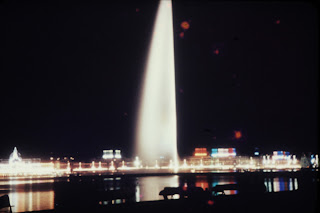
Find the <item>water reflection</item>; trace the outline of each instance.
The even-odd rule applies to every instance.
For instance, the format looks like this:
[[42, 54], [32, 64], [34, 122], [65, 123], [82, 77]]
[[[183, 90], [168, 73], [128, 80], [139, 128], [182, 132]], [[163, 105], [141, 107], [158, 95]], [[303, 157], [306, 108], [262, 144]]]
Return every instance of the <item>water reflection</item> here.
[[236, 179], [234, 176], [214, 176], [212, 180], [212, 187], [215, 187], [217, 185], [235, 184], [237, 184]]
[[[163, 176], [145, 177], [141, 177], [137, 178], [136, 189], [136, 202], [144, 201], [157, 200], [163, 199], [162, 196], [159, 196], [159, 192], [165, 188], [163, 187], [178, 187], [179, 185], [179, 176], [175, 175], [173, 176]], [[179, 198], [175, 196], [173, 199]]]
[[[214, 176], [212, 180], [212, 187], [215, 187], [217, 185], [222, 185], [233, 184], [237, 184], [236, 178], [233, 176]], [[227, 195], [233, 195], [238, 194], [238, 190], [224, 190], [224, 194]]]
[[209, 185], [208, 180], [206, 176], [196, 176], [196, 181], [195, 185], [196, 187], [200, 187], [204, 190], [209, 189]]
[[291, 191], [298, 190], [298, 180], [297, 178], [281, 177], [276, 177], [274, 178], [266, 178], [264, 179], [264, 183], [267, 189], [267, 192], [276, 192], [287, 191]]
[[[163, 200], [163, 196], [159, 196], [159, 192], [166, 187], [200, 187], [204, 190], [208, 189], [210, 192], [216, 185], [237, 184], [241, 181], [234, 176], [212, 175], [202, 175], [186, 176], [171, 175], [169, 176], [124, 177], [110, 177], [106, 178], [100, 177], [82, 177], [70, 179], [70, 181], [49, 179], [50, 180], [22, 179], [16, 179], [0, 180], [0, 195], [8, 194], [14, 212], [36, 211], [49, 209], [53, 209], [57, 206], [70, 205], [76, 205], [80, 202], [97, 205], [106, 205], [130, 202], [137, 202], [157, 200]], [[298, 179], [294, 177], [265, 177], [264, 183], [268, 192], [293, 191], [298, 190]], [[238, 190], [225, 190], [224, 195], [231, 195], [238, 194]], [[173, 199], [180, 198], [177, 194]]]
[[10, 179], [8, 180], [4, 180], [0, 181], [0, 196], [5, 195], [3, 194], [8, 194], [10, 201], [11, 205], [15, 207], [12, 208], [14, 212], [37, 211], [41, 210], [52, 209], [54, 208], [54, 194], [53, 185], [54, 179], [48, 180], [36, 180], [30, 179], [28, 180]]

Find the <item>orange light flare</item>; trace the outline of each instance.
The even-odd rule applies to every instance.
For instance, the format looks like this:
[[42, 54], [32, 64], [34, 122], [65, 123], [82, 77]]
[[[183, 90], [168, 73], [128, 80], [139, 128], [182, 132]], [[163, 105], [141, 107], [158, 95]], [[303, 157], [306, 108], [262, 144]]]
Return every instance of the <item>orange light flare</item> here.
[[219, 49], [215, 49], [214, 52], [214, 54], [218, 55], [219, 53]]
[[191, 27], [190, 26], [189, 22], [185, 21], [183, 21], [180, 26], [181, 26], [182, 29], [187, 30]]
[[242, 135], [241, 131], [234, 131], [234, 136], [236, 139], [240, 139], [242, 136]]

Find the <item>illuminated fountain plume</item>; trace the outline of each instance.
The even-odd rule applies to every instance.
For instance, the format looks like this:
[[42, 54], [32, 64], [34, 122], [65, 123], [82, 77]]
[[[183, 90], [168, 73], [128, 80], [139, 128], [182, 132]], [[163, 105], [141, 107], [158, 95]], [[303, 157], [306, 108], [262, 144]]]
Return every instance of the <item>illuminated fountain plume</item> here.
[[183, 160], [183, 165], [182, 166], [183, 168], [187, 168], [188, 167], [186, 159]]
[[95, 161], [92, 161], [92, 165], [91, 169], [94, 170], [95, 170]]
[[114, 163], [115, 162], [111, 161], [111, 166], [110, 164], [109, 170], [114, 171], [115, 169]]
[[135, 141], [136, 145], [135, 149], [136, 153], [147, 165], [151, 165], [154, 161], [162, 156], [166, 159], [173, 159], [176, 165], [178, 163], [176, 125], [176, 108], [175, 85], [174, 54], [174, 49], [172, 13], [171, 0], [161, 0], [159, 4], [147, 61], [145, 69], [144, 80], [138, 115]]
[[270, 164], [270, 156], [268, 154], [267, 158], [267, 162], [266, 160], [267, 164]]
[[98, 169], [101, 170], [102, 169], [101, 162], [100, 160], [99, 163]]
[[67, 165], [67, 169], [66, 170], [67, 174], [70, 173], [71, 173], [71, 171], [70, 162], [68, 160]]
[[297, 162], [296, 155], [293, 155], [293, 164], [296, 164]]
[[82, 170], [81, 164], [83, 163], [79, 162], [79, 170]]
[[140, 161], [138, 156], [135, 157], [134, 166], [137, 168], [141, 167], [140, 166]]
[[253, 165], [254, 164], [253, 159], [254, 158], [250, 157], [250, 165]]

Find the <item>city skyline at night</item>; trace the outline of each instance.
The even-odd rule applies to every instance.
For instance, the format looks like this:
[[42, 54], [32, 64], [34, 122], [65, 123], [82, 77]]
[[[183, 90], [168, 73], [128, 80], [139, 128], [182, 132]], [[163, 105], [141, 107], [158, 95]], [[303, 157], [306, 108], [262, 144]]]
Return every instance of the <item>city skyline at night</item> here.
[[[62, 1], [55, 5], [45, 2], [19, 2], [15, 4], [10, 2], [1, 3], [0, 11], [3, 47], [0, 52], [2, 58], [1, 91], [1, 144], [0, 159], [7, 159], [14, 146], [27, 157], [74, 156], [89, 158], [100, 156], [103, 149], [121, 149], [124, 156], [133, 158], [134, 142], [139, 96], [142, 86], [143, 73], [157, 8], [158, 1], [134, 1], [128, 4], [112, 3], [71, 5]], [[213, 2], [203, 3], [172, 1], [175, 53], [178, 153], [182, 156], [191, 155], [195, 147], [235, 147], [243, 153], [253, 153], [256, 147], [267, 153], [277, 150], [284, 150], [298, 154], [317, 151], [318, 139], [317, 129], [318, 105], [318, 50], [317, 11], [310, 3], [217, 3]]]

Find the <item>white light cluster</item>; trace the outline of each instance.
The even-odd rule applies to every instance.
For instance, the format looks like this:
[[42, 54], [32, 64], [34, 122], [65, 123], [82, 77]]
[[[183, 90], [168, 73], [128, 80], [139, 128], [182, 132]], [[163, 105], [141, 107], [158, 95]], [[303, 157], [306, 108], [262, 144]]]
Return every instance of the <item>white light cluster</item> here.
[[[234, 148], [220, 148], [216, 149], [212, 149], [212, 151], [215, 150], [215, 152], [212, 152], [211, 156], [214, 158], [218, 158], [222, 157], [220, 158], [227, 157], [232, 157], [236, 156], [236, 153]], [[232, 149], [232, 152], [229, 152], [230, 149]]]
[[103, 150], [103, 154], [102, 158], [105, 159], [113, 159], [114, 158], [113, 151], [114, 150]]

